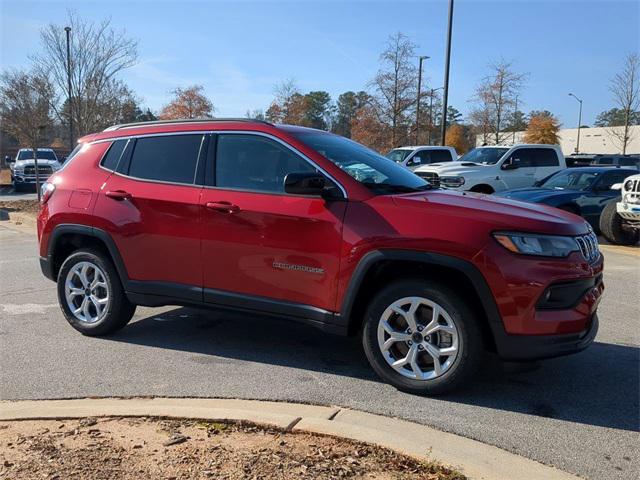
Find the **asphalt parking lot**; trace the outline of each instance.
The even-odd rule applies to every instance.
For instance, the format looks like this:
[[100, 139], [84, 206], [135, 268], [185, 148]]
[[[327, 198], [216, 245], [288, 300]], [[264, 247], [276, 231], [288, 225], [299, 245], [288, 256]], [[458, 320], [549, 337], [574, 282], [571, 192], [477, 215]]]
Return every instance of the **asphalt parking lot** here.
[[0, 399], [64, 398], [94, 396], [137, 396], [142, 395], [271, 399], [343, 406], [408, 419], [491, 444], [589, 478], [637, 478], [640, 473], [640, 420], [639, 416], [640, 368], [640, 257], [635, 253], [620, 253], [613, 247], [604, 247], [606, 260], [605, 278], [607, 289], [600, 311], [601, 330], [593, 347], [577, 355], [543, 362], [539, 368], [519, 373], [506, 373], [500, 364], [488, 360], [477, 379], [463, 390], [445, 397], [425, 398], [401, 393], [378, 380], [368, 366], [358, 340], [325, 335], [309, 327], [270, 320], [173, 307], [159, 309], [139, 308], [132, 324], [110, 338], [84, 338], [68, 326], [57, 306], [54, 284], [42, 277], [37, 263], [37, 244], [34, 235], [0, 225]]

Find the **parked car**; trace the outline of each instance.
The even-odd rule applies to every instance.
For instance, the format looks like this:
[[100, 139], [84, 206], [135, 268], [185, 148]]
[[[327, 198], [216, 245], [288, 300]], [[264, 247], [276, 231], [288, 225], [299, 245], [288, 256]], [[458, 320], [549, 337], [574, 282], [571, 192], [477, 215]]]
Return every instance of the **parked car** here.
[[[41, 266], [44, 275], [57, 283], [58, 300], [64, 316], [75, 329], [86, 335], [108, 335], [126, 326], [137, 306], [186, 305], [247, 312], [302, 322], [332, 333], [360, 336], [369, 363], [381, 378], [402, 390], [426, 394], [443, 393], [473, 377], [487, 348], [507, 360], [528, 360], [577, 353], [592, 343], [598, 328], [597, 307], [603, 291], [603, 263], [593, 231], [583, 219], [550, 207], [438, 189], [399, 165], [357, 143], [329, 132], [257, 121], [255, 120], [176, 121], [118, 126], [84, 137], [63, 168], [45, 184], [37, 223]], [[229, 325], [241, 338], [244, 325], [241, 321]], [[284, 322], [281, 335], [289, 335]]]
[[[36, 183], [36, 177], [35, 164], [33, 150], [28, 148], [18, 150], [15, 161], [13, 161], [9, 158], [12, 183], [15, 191], [21, 191], [29, 187], [34, 187]], [[54, 151], [49, 148], [37, 148], [37, 154], [39, 179], [41, 183], [45, 183], [49, 176], [60, 169], [61, 165]]]
[[508, 190], [495, 194], [505, 198], [543, 204], [558, 208], [581, 216], [589, 222], [595, 231], [599, 231], [600, 215], [607, 204], [619, 196], [619, 192], [611, 189], [613, 185], [621, 182], [638, 171], [630, 168], [604, 167], [583, 167], [563, 170], [554, 174], [530, 188]]
[[606, 205], [602, 213], [600, 220], [600, 228], [603, 234], [608, 241], [615, 244], [626, 245], [636, 245], [640, 240], [640, 175], [637, 174], [625, 179], [625, 181], [615, 185], [612, 188], [621, 192], [621, 197], [619, 202], [613, 201]]
[[418, 168], [413, 172], [435, 185], [439, 185], [447, 188], [488, 194], [509, 189], [532, 186], [536, 182], [566, 167], [565, 159], [559, 147], [554, 145], [521, 144], [513, 146], [487, 146], [474, 148], [457, 161], [444, 164], [432, 164]]
[[596, 156], [597, 155], [591, 154], [573, 154], [569, 155], [565, 155], [565, 160], [568, 168], [581, 167], [587, 166], [591, 165]]
[[640, 169], [640, 155], [596, 155], [590, 164], [595, 165], [607, 165], [624, 166], [628, 167], [632, 166]]
[[446, 146], [408, 146], [396, 148], [387, 153], [386, 157], [412, 170], [424, 165], [435, 163], [451, 162], [457, 160], [458, 155], [454, 147]]

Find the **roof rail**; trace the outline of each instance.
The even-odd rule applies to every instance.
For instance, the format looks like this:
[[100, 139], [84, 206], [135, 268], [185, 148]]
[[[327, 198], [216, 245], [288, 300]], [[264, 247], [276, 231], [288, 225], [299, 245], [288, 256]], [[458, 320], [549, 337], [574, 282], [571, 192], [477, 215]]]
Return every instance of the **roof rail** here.
[[122, 124], [111, 126], [102, 131], [104, 132], [113, 131], [129, 128], [144, 126], [177, 124], [190, 123], [226, 122], [225, 121], [256, 123], [260, 123], [268, 125], [273, 125], [272, 123], [262, 120], [247, 118], [204, 118], [200, 119], [182, 119], [162, 120], [138, 122]]

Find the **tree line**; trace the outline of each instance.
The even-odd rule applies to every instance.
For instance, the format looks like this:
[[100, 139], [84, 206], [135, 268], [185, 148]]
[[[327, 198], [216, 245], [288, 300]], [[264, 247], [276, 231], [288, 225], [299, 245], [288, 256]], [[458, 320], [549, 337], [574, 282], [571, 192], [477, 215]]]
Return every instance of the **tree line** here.
[[[51, 24], [41, 30], [41, 51], [30, 58], [31, 68], [24, 70], [7, 70], [0, 75], [0, 111], [2, 143], [12, 142], [21, 146], [71, 145], [76, 138], [114, 124], [160, 119], [209, 118], [215, 114], [215, 107], [200, 85], [177, 87], [166, 105], [157, 113], [142, 105], [142, 101], [121, 79], [121, 73], [138, 62], [138, 43], [122, 31], [114, 29], [110, 20], [95, 23], [82, 19], [71, 12], [67, 21], [72, 31], [68, 63], [66, 38], [63, 26]], [[293, 80], [284, 81], [275, 87], [273, 102], [264, 109], [248, 111], [245, 116], [274, 122], [306, 126], [330, 131], [353, 139], [381, 152], [403, 145], [418, 144], [439, 144], [442, 121], [441, 88], [434, 88], [425, 82], [418, 96], [417, 45], [401, 32], [390, 36], [379, 58], [379, 70], [362, 90], [346, 91], [333, 100], [327, 91], [302, 92]], [[466, 118], [454, 106], [447, 109], [445, 143], [453, 146], [461, 153], [475, 145], [477, 135], [485, 143], [511, 143], [516, 131], [527, 130], [525, 140], [538, 143], [557, 143], [558, 119], [546, 110], [523, 113], [521, 97], [529, 75], [516, 70], [512, 62], [501, 59], [488, 65], [485, 75], [479, 82], [470, 103], [469, 113]], [[611, 80], [610, 86], [614, 107], [598, 115], [595, 126], [617, 127], [611, 130], [624, 152], [631, 138], [629, 126], [640, 124], [640, 83], [638, 54], [632, 53], [625, 58], [623, 70]], [[73, 127], [73, 139], [69, 132], [69, 124]]]

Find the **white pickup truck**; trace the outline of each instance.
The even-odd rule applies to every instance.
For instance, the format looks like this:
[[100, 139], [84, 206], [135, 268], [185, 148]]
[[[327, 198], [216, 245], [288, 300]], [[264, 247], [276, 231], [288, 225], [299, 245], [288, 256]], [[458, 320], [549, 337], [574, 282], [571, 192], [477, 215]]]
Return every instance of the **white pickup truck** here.
[[516, 188], [528, 187], [556, 172], [566, 168], [566, 162], [559, 145], [527, 144], [520, 144], [512, 146], [486, 146], [474, 148], [462, 157], [458, 161], [432, 164], [419, 167], [413, 172], [435, 185], [453, 189], [490, 194], [499, 191]]

